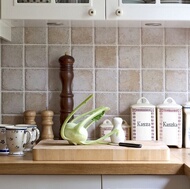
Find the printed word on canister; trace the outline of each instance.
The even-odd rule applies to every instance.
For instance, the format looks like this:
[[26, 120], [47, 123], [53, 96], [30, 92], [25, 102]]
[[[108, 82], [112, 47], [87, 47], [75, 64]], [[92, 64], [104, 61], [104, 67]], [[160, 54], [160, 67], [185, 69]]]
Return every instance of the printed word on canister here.
[[73, 57], [66, 54], [65, 55], [60, 57], [59, 59], [60, 67], [60, 77], [62, 84], [62, 90], [60, 96], [60, 130], [64, 121], [71, 112], [72, 112], [73, 108], [73, 96], [74, 96], [72, 92], [72, 81], [74, 77], [73, 68], [74, 61], [75, 61]]
[[54, 115], [53, 111], [49, 110], [45, 110], [41, 112], [42, 124], [41, 122], [42, 126], [42, 130], [41, 137], [42, 140], [47, 139], [54, 139], [53, 128], [52, 130], [53, 120], [52, 122], [53, 118], [53, 114]]

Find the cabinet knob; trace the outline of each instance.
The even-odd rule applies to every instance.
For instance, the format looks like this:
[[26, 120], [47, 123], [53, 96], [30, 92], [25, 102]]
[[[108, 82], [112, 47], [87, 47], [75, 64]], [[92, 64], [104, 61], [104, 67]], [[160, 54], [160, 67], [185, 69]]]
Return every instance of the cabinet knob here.
[[123, 15], [123, 10], [119, 9], [117, 9], [115, 13], [118, 17], [119, 16]]
[[96, 11], [94, 9], [90, 9], [88, 12], [89, 15], [91, 16], [95, 16], [96, 15]]

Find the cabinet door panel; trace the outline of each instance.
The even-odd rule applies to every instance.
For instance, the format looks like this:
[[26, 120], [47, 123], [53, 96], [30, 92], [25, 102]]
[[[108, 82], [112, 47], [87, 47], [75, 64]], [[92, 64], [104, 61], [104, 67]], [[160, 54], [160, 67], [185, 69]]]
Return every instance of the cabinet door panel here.
[[104, 175], [106, 176], [102, 176], [102, 182], [103, 189], [180, 189], [178, 188], [189, 189], [190, 187], [190, 182], [189, 178], [183, 175], [172, 175], [166, 176], [160, 175], [156, 176], [152, 175], [153, 176], [137, 175], [138, 176], [132, 175], [124, 176], [120, 175], [118, 176], [116, 175], [112, 176]]
[[190, 20], [190, 16], [189, 12], [190, 8], [190, 4], [170, 3], [163, 3], [163, 1], [168, 2], [168, 0], [106, 0], [106, 19], [110, 20], [139, 21], [188, 21]]
[[15, 188], [16, 189], [44, 189], [95, 189], [101, 189], [101, 176], [99, 175], [94, 176], [82, 175], [0, 175], [0, 181], [1, 185], [0, 188], [7, 189]]
[[105, 1], [103, 0], [34, 0], [1, 0], [1, 15], [3, 19], [32, 20], [101, 20], [105, 19]]

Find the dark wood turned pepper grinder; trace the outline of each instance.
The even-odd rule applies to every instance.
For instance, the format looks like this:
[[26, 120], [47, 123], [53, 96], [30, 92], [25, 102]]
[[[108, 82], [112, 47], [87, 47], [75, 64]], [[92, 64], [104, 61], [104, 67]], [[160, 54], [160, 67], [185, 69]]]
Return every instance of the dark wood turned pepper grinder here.
[[35, 119], [36, 115], [36, 112], [32, 110], [26, 110], [24, 113], [24, 124], [27, 124], [36, 125]]
[[42, 129], [41, 138], [42, 140], [47, 139], [52, 139], [50, 140], [54, 139], [53, 128], [52, 130], [53, 121], [52, 121], [54, 113], [52, 112], [54, 111], [49, 110], [45, 110], [41, 112], [42, 120], [41, 125], [42, 123]]
[[[73, 96], [74, 96], [72, 92], [72, 81], [74, 77], [73, 68], [74, 61], [75, 61], [73, 57], [66, 54], [65, 55], [60, 57], [59, 59], [60, 67], [60, 77], [62, 84], [62, 90], [60, 96], [60, 130], [64, 121], [71, 112], [72, 112], [74, 103], [73, 102]], [[60, 137], [59, 137], [60, 139], [62, 138]]]

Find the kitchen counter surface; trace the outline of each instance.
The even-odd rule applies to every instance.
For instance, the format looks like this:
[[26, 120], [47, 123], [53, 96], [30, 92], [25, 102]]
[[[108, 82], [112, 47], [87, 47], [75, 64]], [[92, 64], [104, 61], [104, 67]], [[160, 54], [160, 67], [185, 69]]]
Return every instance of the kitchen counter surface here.
[[136, 174], [155, 175], [159, 174], [180, 175], [184, 174], [190, 177], [190, 149], [186, 149], [170, 148], [170, 161], [33, 161], [32, 152], [27, 152], [23, 157], [9, 156], [0, 156], [0, 174], [3, 175], [11, 175], [9, 174], [18, 175], [26, 174], [31, 175], [56, 175], [69, 174], [76, 175], [81, 174], [79, 175], [91, 174], [95, 175], [96, 174], [112, 174], [116, 175], [121, 174]]

